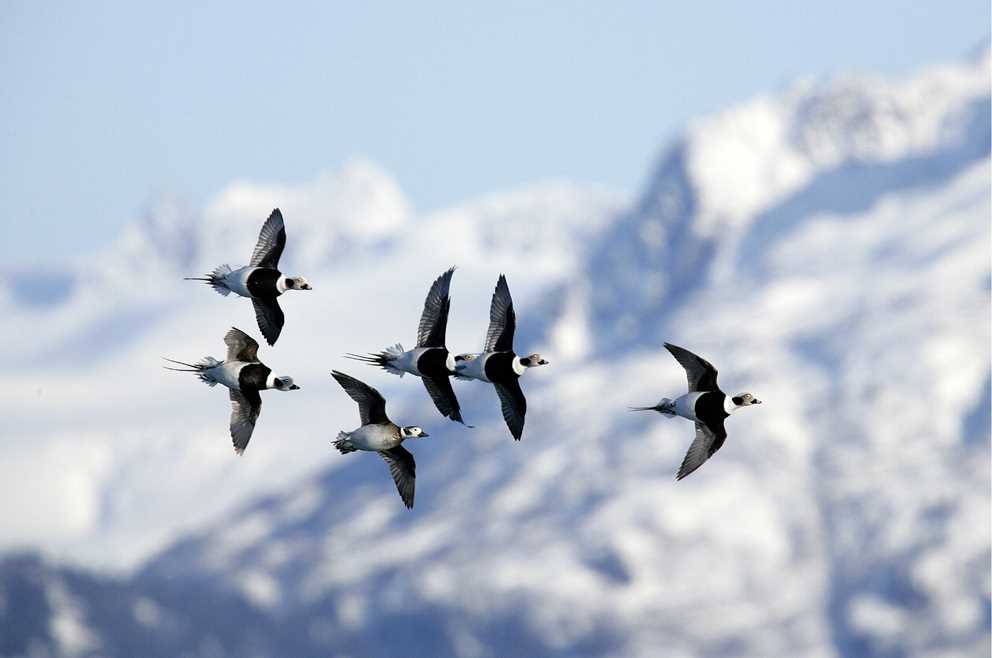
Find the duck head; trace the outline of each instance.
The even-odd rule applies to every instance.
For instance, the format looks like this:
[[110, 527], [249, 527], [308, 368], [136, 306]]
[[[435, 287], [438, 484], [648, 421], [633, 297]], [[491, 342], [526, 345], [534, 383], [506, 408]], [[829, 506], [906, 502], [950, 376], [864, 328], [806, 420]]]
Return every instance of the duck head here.
[[732, 401], [736, 407], [745, 407], [753, 405], [762, 404], [762, 401], [758, 399], [752, 394], [748, 392], [744, 392], [732, 397]]
[[303, 277], [288, 277], [283, 280], [283, 285], [286, 290], [312, 290], [310, 283]]
[[300, 390], [300, 387], [294, 383], [293, 378], [289, 376], [279, 376], [273, 378], [271, 384], [270, 388], [282, 391]]
[[406, 426], [401, 428], [401, 435], [404, 439], [411, 438], [425, 438], [431, 436], [418, 426]]
[[550, 363], [542, 357], [538, 352], [525, 357], [520, 357], [519, 360], [520, 364], [525, 367], [534, 367], [546, 365]]

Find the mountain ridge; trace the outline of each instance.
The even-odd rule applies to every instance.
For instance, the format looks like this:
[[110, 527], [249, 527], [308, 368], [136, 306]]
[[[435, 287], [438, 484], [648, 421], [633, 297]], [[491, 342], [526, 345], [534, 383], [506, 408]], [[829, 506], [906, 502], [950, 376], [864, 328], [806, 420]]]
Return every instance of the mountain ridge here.
[[[127, 602], [115, 619], [126, 632], [160, 639], [162, 655], [179, 645], [194, 655], [391, 655], [415, 645], [428, 655], [730, 655], [889, 656], [976, 655], [990, 646], [988, 564], [989, 205], [988, 50], [983, 56], [880, 89], [879, 96], [928, 100], [920, 91], [955, 87], [922, 122], [932, 129], [896, 131], [910, 147], [892, 146], [892, 102], [869, 103], [865, 126], [886, 126], [874, 152], [832, 125], [813, 149], [819, 168], [810, 178], [773, 176], [762, 198], [743, 184], [739, 217], [720, 172], [750, 169], [749, 150], [719, 168], [705, 190], [691, 139], [668, 149], [636, 205], [612, 215], [606, 202], [586, 234], [575, 235], [582, 203], [567, 192], [548, 206], [565, 207], [559, 222], [518, 253], [529, 219], [482, 239], [462, 209], [434, 215], [425, 237], [384, 250], [422, 279], [450, 256], [439, 236], [470, 224], [458, 246], [484, 253], [501, 244], [485, 272], [460, 266], [453, 289], [453, 339], [468, 346], [483, 327], [494, 267], [507, 269], [518, 306], [519, 348], [536, 346], [553, 360], [549, 373], [531, 372], [523, 382], [531, 410], [522, 443], [509, 441], [492, 390], [464, 384], [456, 389], [473, 432], [431, 417], [433, 438], [413, 446], [420, 468], [416, 509], [402, 510], [378, 459], [333, 459], [184, 532], [125, 580], [62, 586], [76, 607], [50, 586], [19, 585], [52, 602], [69, 640], [42, 640], [70, 655], [127, 655], [108, 616], [96, 621], [86, 613], [116, 596]], [[748, 388], [767, 404], [728, 420], [728, 444], [692, 477], [676, 485], [670, 481], [692, 434], [685, 423], [620, 411], [685, 387], [684, 373], [659, 347], [663, 339], [686, 345], [715, 362], [727, 392]], [[336, 426], [355, 422], [354, 406], [328, 383], [318, 384], [323, 449]], [[421, 296], [389, 291], [390, 303], [405, 304], [410, 326], [360, 329], [347, 343], [374, 349], [390, 335], [410, 337]], [[396, 418], [412, 417], [430, 405], [415, 383], [379, 376]], [[49, 572], [44, 563], [0, 561], [0, 594], [26, 571]], [[713, 121], [740, 127], [734, 110], [692, 128], [721, 139]], [[488, 227], [517, 212], [496, 201], [495, 213], [474, 215]], [[765, 126], [766, 95], [739, 111]], [[811, 96], [850, 102], [848, 82]], [[273, 437], [262, 434], [248, 452], [268, 457]], [[51, 569], [56, 583], [75, 583], [72, 569]], [[297, 340], [317, 345], [321, 334], [303, 326]], [[294, 429], [275, 401], [264, 413]], [[7, 653], [24, 652], [38, 632], [31, 630]], [[204, 394], [182, 381], [168, 395]], [[434, 261], [418, 264], [424, 245], [435, 245]], [[84, 627], [72, 646], [73, 618]], [[196, 441], [217, 440], [216, 432], [203, 431]], [[277, 347], [272, 356], [302, 363]], [[0, 605], [0, 629], [12, 624]], [[369, 285], [396, 286], [381, 275]], [[303, 439], [292, 450], [316, 450]]]

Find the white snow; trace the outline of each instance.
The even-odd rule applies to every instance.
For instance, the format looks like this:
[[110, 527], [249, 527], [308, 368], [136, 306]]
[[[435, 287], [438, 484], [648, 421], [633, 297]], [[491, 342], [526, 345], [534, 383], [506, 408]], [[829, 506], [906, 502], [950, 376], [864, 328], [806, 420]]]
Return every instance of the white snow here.
[[[483, 639], [492, 620], [521, 626], [551, 652], [608, 637], [614, 655], [838, 656], [847, 642], [909, 656], [984, 655], [989, 649], [989, 583], [990, 175], [988, 148], [989, 53], [899, 81], [861, 77], [805, 82], [694, 123], [636, 207], [612, 192], [557, 182], [495, 195], [423, 216], [411, 210], [391, 178], [363, 161], [303, 184], [237, 182], [189, 216], [197, 253], [183, 254], [181, 232], [146, 222], [109, 254], [104, 272], [82, 280], [70, 299], [53, 307], [20, 309], [10, 295], [0, 294], [9, 322], [0, 328], [0, 361], [22, 364], [0, 374], [3, 524], [0, 543], [39, 545], [51, 554], [103, 567], [128, 568], [193, 530], [199, 540], [152, 563], [155, 573], [217, 579], [243, 591], [260, 608], [283, 606], [314, 617], [309, 633], [321, 643], [339, 628], [376, 637], [381, 617], [428, 606], [460, 655], [500, 655]], [[312, 281], [315, 291], [284, 297], [288, 323], [278, 346], [260, 350], [262, 359], [304, 386], [297, 394], [267, 394], [258, 428], [244, 458], [231, 454], [226, 395], [159, 368], [158, 355], [189, 358], [222, 353], [221, 337], [232, 324], [257, 334], [250, 306], [177, 279], [248, 255], [258, 225], [275, 204], [283, 208], [291, 238], [283, 262]], [[428, 282], [456, 263], [448, 344], [453, 350], [479, 349], [496, 274], [506, 271], [518, 311], [518, 350], [545, 352], [552, 364], [523, 378], [529, 411], [523, 442], [509, 440], [491, 388], [456, 382], [469, 430], [439, 418], [418, 382], [383, 375], [339, 356], [411, 341]], [[689, 423], [625, 410], [684, 389], [684, 373], [660, 346], [666, 339], [713, 359], [727, 392], [750, 390], [766, 403], [733, 416], [726, 445], [699, 472], [676, 484], [673, 475], [693, 435]], [[424, 424], [433, 437], [410, 447], [418, 461], [417, 508], [403, 510], [383, 465], [370, 455], [335, 455], [327, 444], [338, 430], [356, 426], [356, 408], [327, 375], [332, 367], [355, 373], [384, 391], [394, 420]], [[66, 646], [85, 647], [92, 638], [62, 620]], [[18, 507], [26, 493], [46, 512], [35, 517]], [[142, 283], [136, 290], [114, 276], [133, 269]], [[167, 203], [159, 211], [169, 227], [181, 212]], [[388, 313], [361, 313], [373, 303]]]

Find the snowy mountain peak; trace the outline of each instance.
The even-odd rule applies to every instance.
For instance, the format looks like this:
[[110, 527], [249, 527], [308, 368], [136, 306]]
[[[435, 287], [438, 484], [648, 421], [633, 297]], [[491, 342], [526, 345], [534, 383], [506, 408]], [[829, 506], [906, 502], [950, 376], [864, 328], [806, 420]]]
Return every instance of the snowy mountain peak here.
[[[0, 560], [0, 654], [32, 655], [67, 647], [108, 655], [386, 655], [534, 656], [986, 656], [989, 646], [989, 220], [989, 81], [986, 55], [899, 82], [854, 78], [806, 82], [696, 123], [664, 157], [639, 202], [625, 211], [617, 196], [560, 184], [524, 189], [418, 217], [413, 232], [408, 208], [388, 178], [363, 165], [300, 185], [232, 184], [195, 221], [200, 267], [216, 265], [217, 253], [249, 253], [260, 220], [277, 203], [286, 211], [293, 242], [285, 258], [293, 269], [322, 268], [325, 275], [310, 297], [288, 296], [285, 338], [265, 354], [305, 383], [298, 398], [268, 397], [249, 451], [239, 460], [231, 456], [225, 395], [158, 371], [159, 354], [206, 354], [232, 322], [253, 323], [250, 305], [191, 292], [169, 272], [158, 277], [165, 299], [133, 298], [94, 283], [50, 312], [9, 307], [0, 345], [30, 366], [12, 374], [0, 410], [6, 426], [35, 428], [32, 436], [7, 442], [0, 466], [0, 498], [33, 502], [0, 531], [68, 511], [75, 529], [48, 541], [120, 565], [157, 551], [130, 574], [109, 580], [25, 559]], [[417, 508], [403, 509], [380, 460], [335, 454], [327, 442], [357, 421], [355, 407], [326, 374], [348, 350], [371, 350], [412, 336], [428, 281], [457, 262], [447, 344], [469, 350], [482, 340], [495, 273], [508, 271], [517, 314], [517, 345], [551, 344], [568, 356], [523, 380], [529, 411], [523, 442], [510, 441], [492, 387], [454, 383], [470, 429], [440, 419], [418, 382], [363, 371], [388, 398], [390, 416], [426, 424], [433, 438], [417, 445]], [[672, 480], [694, 432], [690, 423], [625, 410], [686, 389], [685, 372], [660, 346], [667, 339], [713, 360], [726, 391], [752, 390], [766, 403], [727, 421], [727, 444], [690, 479]], [[119, 382], [136, 367], [145, 379], [110, 398], [93, 381]], [[375, 299], [390, 317], [351, 312]], [[15, 596], [46, 623], [26, 624]], [[39, 339], [61, 350], [36, 356]], [[92, 360], [82, 369], [69, 359], [80, 352]]]
[[698, 195], [698, 217], [693, 229], [699, 236], [714, 237], [726, 226], [740, 222], [795, 191], [819, 173], [855, 162], [874, 163], [927, 154], [975, 138], [975, 124], [988, 124], [988, 100], [990, 92], [990, 53], [986, 49], [981, 55], [932, 68], [910, 78], [894, 80], [878, 76], [846, 75], [822, 81], [805, 80], [779, 93], [763, 94], [741, 105], [691, 124], [684, 140], [688, 174]]
[[783, 92], [762, 95], [739, 106], [692, 123], [684, 137], [665, 153], [637, 208], [612, 226], [595, 257], [597, 271], [608, 272], [613, 284], [592, 290], [590, 311], [603, 350], [631, 340], [658, 343], [666, 329], [664, 308], [693, 291], [719, 280], [726, 285], [752, 285], [740, 276], [763, 267], [768, 247], [798, 223], [824, 213], [848, 213], [866, 209], [889, 194], [918, 185], [946, 181], [990, 154], [990, 57], [987, 49], [981, 56], [927, 70], [917, 77], [895, 81], [864, 76], [846, 76], [820, 82], [804, 81]]

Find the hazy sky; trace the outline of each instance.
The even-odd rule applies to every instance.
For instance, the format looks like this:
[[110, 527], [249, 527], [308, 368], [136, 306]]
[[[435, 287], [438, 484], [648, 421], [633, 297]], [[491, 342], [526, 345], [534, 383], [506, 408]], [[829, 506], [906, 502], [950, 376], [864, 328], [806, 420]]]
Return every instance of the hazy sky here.
[[384, 165], [418, 209], [431, 209], [478, 194], [555, 176], [637, 190], [659, 149], [690, 119], [802, 75], [847, 71], [907, 72], [925, 64], [962, 55], [989, 36], [989, 0], [928, 3], [833, 1], [829, 2], [651, 2], [603, 3], [546, 2], [321, 3], [221, 2], [4, 2], [0, 7], [0, 113], [3, 135], [0, 151], [0, 194], [6, 205], [0, 224], [0, 256], [8, 266], [84, 256], [112, 239], [152, 195], [165, 192], [184, 195], [194, 206], [234, 178], [301, 180], [360, 155]]

